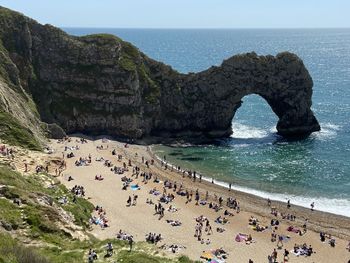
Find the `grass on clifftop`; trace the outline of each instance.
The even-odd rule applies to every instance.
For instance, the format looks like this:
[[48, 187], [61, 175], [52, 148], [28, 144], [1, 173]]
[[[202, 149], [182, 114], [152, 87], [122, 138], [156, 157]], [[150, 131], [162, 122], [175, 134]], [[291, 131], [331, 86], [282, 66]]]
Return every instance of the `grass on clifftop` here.
[[0, 138], [9, 144], [23, 147], [32, 150], [41, 150], [41, 147], [39, 143], [35, 138], [31, 130], [23, 126], [12, 116], [8, 113], [3, 111], [0, 108]]

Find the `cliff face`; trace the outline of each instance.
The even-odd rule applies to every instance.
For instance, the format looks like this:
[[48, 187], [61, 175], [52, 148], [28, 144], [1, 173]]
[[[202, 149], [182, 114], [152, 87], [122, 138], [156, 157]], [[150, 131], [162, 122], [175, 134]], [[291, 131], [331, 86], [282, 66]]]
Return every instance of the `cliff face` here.
[[94, 135], [105, 134], [122, 137], [139, 139], [151, 136], [163, 137], [208, 137], [213, 138], [231, 135], [231, 121], [244, 96], [255, 93], [263, 97], [269, 104], [279, 118], [277, 129], [282, 136], [302, 136], [321, 129], [311, 110], [312, 80], [301, 60], [295, 55], [288, 53], [282, 53], [275, 56], [258, 56], [254, 53], [234, 56], [223, 62], [220, 67], [213, 67], [197, 74], [180, 74], [168, 66], [150, 59], [129, 43], [110, 35], [93, 35], [81, 37], [75, 37], [49, 25], [42, 25], [28, 18], [4, 8], [0, 8], [0, 38], [2, 49], [11, 66], [0, 71], [8, 75], [7, 82], [16, 87], [20, 87], [22, 93], [35, 102], [42, 122], [59, 124], [67, 133], [80, 132]]

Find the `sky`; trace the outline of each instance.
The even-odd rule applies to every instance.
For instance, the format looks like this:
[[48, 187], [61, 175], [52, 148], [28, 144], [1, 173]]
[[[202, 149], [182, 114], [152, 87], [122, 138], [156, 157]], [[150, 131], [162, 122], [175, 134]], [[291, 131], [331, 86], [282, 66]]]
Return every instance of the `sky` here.
[[20, 12], [44, 24], [50, 24], [61, 27], [97, 27], [128, 28], [319, 28], [350, 27], [350, 0], [0, 0], [0, 5]]

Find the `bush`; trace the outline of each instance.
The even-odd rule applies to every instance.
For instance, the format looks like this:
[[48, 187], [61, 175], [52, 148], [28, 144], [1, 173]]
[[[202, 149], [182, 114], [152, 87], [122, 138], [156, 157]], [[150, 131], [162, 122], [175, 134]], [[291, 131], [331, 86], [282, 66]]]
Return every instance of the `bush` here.
[[23, 246], [19, 244], [13, 239], [8, 235], [0, 233], [0, 240], [1, 238], [0, 247], [0, 262], [9, 263], [9, 262], [14, 263], [49, 263], [49, 261], [44, 257], [38, 253], [32, 248], [28, 248]]

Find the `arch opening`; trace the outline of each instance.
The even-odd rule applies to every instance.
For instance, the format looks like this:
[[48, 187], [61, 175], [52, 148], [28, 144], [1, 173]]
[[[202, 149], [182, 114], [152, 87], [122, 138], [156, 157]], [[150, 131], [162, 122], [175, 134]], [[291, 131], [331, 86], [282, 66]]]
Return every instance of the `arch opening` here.
[[235, 112], [231, 122], [232, 128], [232, 132], [231, 138], [236, 139], [261, 139], [277, 133], [276, 127], [276, 123], [278, 122], [278, 117], [273, 111], [267, 102], [264, 98], [256, 94], [251, 94], [243, 97], [241, 106]]

